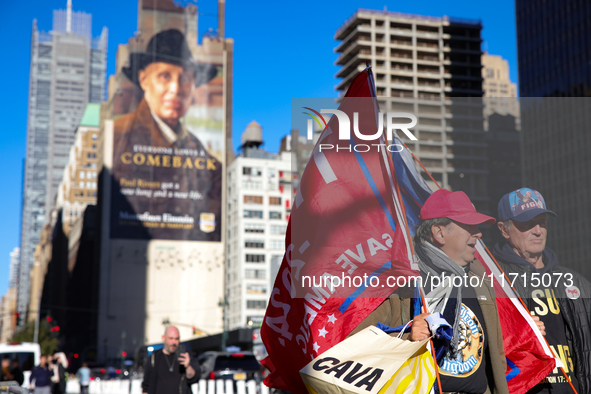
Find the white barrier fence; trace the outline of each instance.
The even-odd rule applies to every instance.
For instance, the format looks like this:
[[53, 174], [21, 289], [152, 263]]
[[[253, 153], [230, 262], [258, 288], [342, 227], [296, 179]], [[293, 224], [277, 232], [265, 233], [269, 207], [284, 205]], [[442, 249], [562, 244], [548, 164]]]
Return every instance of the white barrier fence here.
[[[234, 391], [234, 380], [202, 380], [191, 386], [192, 394], [269, 394], [269, 388], [262, 383], [257, 384], [254, 380], [244, 381], [235, 381], [236, 385], [236, 391]], [[141, 383], [143, 381], [136, 379], [126, 380], [109, 380], [91, 381], [89, 387], [89, 394], [142, 394]], [[67, 382], [66, 391], [69, 394], [80, 394], [80, 387], [77, 380], [72, 379]]]

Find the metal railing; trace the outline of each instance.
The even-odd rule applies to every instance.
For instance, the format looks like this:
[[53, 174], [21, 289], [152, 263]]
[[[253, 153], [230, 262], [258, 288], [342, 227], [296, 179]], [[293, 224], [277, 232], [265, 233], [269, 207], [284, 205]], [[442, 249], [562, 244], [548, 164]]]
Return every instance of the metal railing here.
[[[191, 386], [191, 390], [193, 394], [269, 394], [269, 388], [261, 382], [240, 380], [235, 381], [230, 379], [207, 380], [203, 379]], [[118, 379], [114, 380], [91, 380], [88, 390], [89, 394], [142, 394], [141, 379]], [[76, 379], [72, 379], [67, 382], [66, 389], [66, 393], [71, 394], [80, 394], [80, 385]], [[19, 391], [11, 391], [11, 393], [22, 393]], [[4, 391], [0, 391], [0, 393], [9, 393]], [[23, 394], [28, 391], [22, 391]]]

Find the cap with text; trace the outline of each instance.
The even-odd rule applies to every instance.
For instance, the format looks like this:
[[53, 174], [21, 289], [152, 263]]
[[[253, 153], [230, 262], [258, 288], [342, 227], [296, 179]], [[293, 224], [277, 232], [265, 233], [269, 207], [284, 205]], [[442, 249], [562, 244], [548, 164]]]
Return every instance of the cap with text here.
[[493, 224], [497, 221], [492, 217], [478, 213], [467, 195], [463, 191], [451, 192], [446, 189], [439, 189], [433, 193], [425, 202], [421, 210], [420, 215], [421, 220], [440, 218], [448, 218], [460, 223], [471, 225], [484, 224]]
[[557, 216], [553, 211], [547, 210], [544, 198], [538, 191], [528, 188], [521, 188], [519, 189], [504, 195], [499, 202], [498, 207], [498, 221], [514, 220], [518, 222], [526, 222], [541, 214], [546, 213]]

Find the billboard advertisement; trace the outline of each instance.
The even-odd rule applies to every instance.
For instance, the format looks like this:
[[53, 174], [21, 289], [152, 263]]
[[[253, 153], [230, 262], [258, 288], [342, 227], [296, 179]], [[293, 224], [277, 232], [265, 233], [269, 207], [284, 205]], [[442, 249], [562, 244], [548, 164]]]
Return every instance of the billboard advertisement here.
[[221, 218], [222, 180], [224, 153], [222, 60], [208, 53], [206, 49], [190, 41], [191, 36], [171, 26], [135, 42], [130, 39], [128, 60], [118, 76], [119, 89], [112, 101], [113, 133], [110, 238], [123, 239], [150, 239], [221, 242]]

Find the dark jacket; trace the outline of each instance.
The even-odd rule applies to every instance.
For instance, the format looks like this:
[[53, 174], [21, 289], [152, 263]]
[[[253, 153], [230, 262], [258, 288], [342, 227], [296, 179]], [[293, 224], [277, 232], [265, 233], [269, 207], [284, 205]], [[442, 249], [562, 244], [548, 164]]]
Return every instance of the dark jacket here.
[[53, 372], [50, 368], [38, 366], [32, 370], [29, 381], [30, 383], [35, 381], [35, 387], [46, 387], [52, 385], [51, 378], [53, 376]]
[[21, 387], [24, 381], [24, 375], [20, 367], [13, 367], [10, 373], [13, 377], [14, 381], [15, 380]]
[[[142, 385], [142, 393], [155, 394], [157, 383], [157, 375], [156, 370], [160, 363], [164, 363], [167, 361], [163, 359], [163, 349], [155, 350], [150, 356], [146, 358], [144, 365], [144, 375]], [[191, 392], [190, 385], [199, 381], [201, 373], [200, 365], [196, 358], [191, 358], [190, 364], [195, 371], [194, 377], [190, 379], [187, 379], [185, 373], [175, 372], [179, 380], [179, 389], [178, 394], [190, 394]], [[175, 362], [177, 369], [178, 367], [178, 362]], [[168, 393], [171, 394], [177, 394], [175, 393]]]
[[54, 386], [53, 394], [58, 394], [62, 393], [65, 394], [66, 392], [65, 367], [62, 365], [60, 361], [57, 365], [58, 376], [59, 378], [59, 382], [55, 383], [54, 382], [53, 388]]
[[[528, 274], [539, 273], [560, 273], [564, 274], [555, 287], [558, 276], [554, 276], [552, 282], [556, 298], [567, 330], [566, 335], [575, 365], [574, 372], [579, 384], [579, 393], [591, 393], [591, 283], [576, 271], [560, 265], [555, 253], [550, 248], [545, 248], [543, 254], [544, 268], [538, 270], [530, 263], [518, 256], [507, 243], [502, 245], [496, 244], [492, 253], [506, 273]], [[522, 279], [519, 275], [513, 284], [516, 291], [531, 311], [534, 306], [530, 295], [533, 288], [526, 288]], [[580, 293], [578, 298], [574, 299], [567, 297], [567, 286], [572, 292], [575, 285]], [[528, 280], [526, 284], [530, 285], [532, 281]], [[572, 278], [572, 287], [569, 279]]]
[[[509, 394], [505, 373], [507, 368], [503, 343], [503, 339], [494, 292], [490, 280], [486, 279], [484, 268], [477, 260], [470, 265], [469, 276], [485, 277], [480, 287], [473, 287], [484, 318], [484, 324], [487, 330], [490, 361], [492, 376], [488, 376], [488, 389], [486, 393]], [[410, 298], [402, 298], [394, 297], [387, 299], [363, 320], [349, 335], [352, 335], [371, 325], [375, 325], [380, 322], [391, 327], [396, 327], [405, 324], [413, 317]]]
[[[151, 113], [146, 101], [142, 100], [134, 112], [121, 117], [113, 122], [113, 157], [111, 236], [115, 238], [127, 238], [144, 239], [148, 238], [205, 241], [221, 241], [221, 223], [222, 163], [210, 154], [199, 139], [181, 127], [177, 130], [178, 139], [172, 144], [166, 139]], [[145, 213], [152, 216], [161, 215], [162, 221], [146, 221], [141, 217], [140, 222], [131, 216]], [[174, 216], [173, 221], [164, 219], [165, 214]], [[154, 195], [137, 195], [137, 190]], [[183, 221], [189, 219], [194, 222], [190, 223]]]

